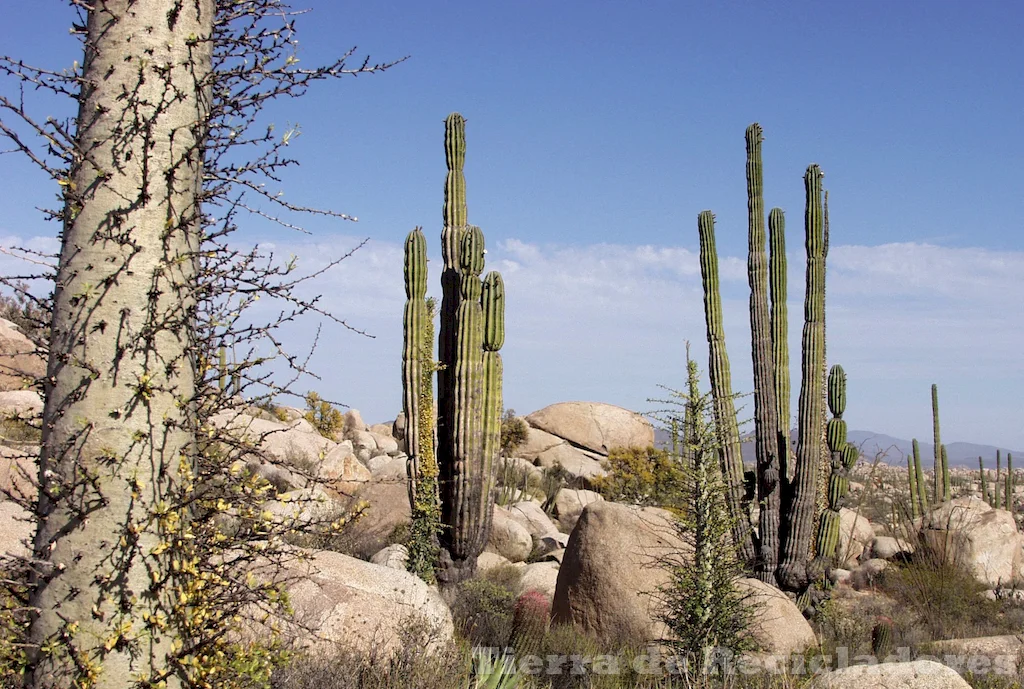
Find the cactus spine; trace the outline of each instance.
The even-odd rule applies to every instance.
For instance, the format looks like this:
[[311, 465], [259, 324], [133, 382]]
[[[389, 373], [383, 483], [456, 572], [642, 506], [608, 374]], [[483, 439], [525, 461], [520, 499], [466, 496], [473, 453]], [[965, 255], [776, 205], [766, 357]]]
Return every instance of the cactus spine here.
[[792, 497], [789, 504], [789, 516], [783, 536], [778, 581], [785, 589], [802, 590], [808, 581], [807, 564], [809, 560], [815, 509], [817, 471], [821, 460], [821, 444], [823, 413], [821, 392], [823, 383], [824, 239], [822, 208], [822, 173], [819, 166], [811, 164], [805, 174], [805, 219], [806, 277], [804, 325], [802, 339], [802, 377], [798, 411], [799, 434]]
[[917, 476], [915, 470], [915, 466], [912, 456], [907, 455], [908, 478], [910, 497], [911, 518], [915, 519], [922, 515], [919, 502]]
[[856, 447], [847, 442], [847, 424], [842, 418], [846, 403], [846, 376], [841, 366], [836, 365], [831, 368], [828, 378], [827, 395], [828, 406], [832, 416], [827, 425], [826, 436], [831, 458], [831, 467], [827, 495], [828, 506], [821, 516], [817, 537], [817, 552], [820, 557], [829, 558], [834, 556], [839, 537], [840, 516], [839, 511], [844, 504], [849, 485], [848, 473], [856, 461], [858, 454]]
[[941, 482], [942, 472], [941, 443], [940, 434], [938, 400], [937, 385], [932, 383], [931, 391], [933, 418], [934, 471], [934, 491], [933, 498], [935, 503], [939, 503], [944, 499], [943, 492], [943, 486]]
[[759, 531], [761, 555], [755, 572], [761, 581], [774, 584], [779, 545], [781, 493], [780, 466], [780, 447], [770, 313], [768, 299], [768, 268], [765, 247], [766, 238], [763, 195], [763, 171], [761, 151], [763, 132], [760, 124], [754, 123], [747, 128], [745, 136], [747, 157], [746, 168], [748, 211], [748, 280], [750, 288], [750, 308], [751, 340], [755, 396], [755, 445], [757, 473], [757, 494], [759, 507]]
[[702, 211], [697, 218], [700, 243], [700, 260], [709, 351], [709, 377], [713, 393], [715, 422], [719, 435], [719, 458], [727, 489], [726, 494], [730, 518], [733, 523], [733, 537], [740, 558], [749, 562], [754, 560], [756, 554], [749, 522], [743, 502], [743, 468], [734, 401], [731, 385], [731, 376], [722, 318], [722, 308], [719, 288], [718, 263], [714, 231], [714, 216], [711, 211]]
[[411, 519], [407, 568], [429, 583], [435, 582], [435, 568], [439, 552], [440, 502], [438, 483], [439, 470], [435, 453], [434, 433], [433, 376], [436, 366], [432, 358], [433, 342], [433, 300], [426, 300], [427, 271], [426, 240], [420, 227], [416, 227], [407, 237], [405, 245], [404, 277], [407, 298], [403, 321], [404, 344], [402, 365], [403, 381], [403, 410], [406, 420], [406, 445]]
[[787, 263], [785, 243], [785, 216], [781, 208], [773, 208], [769, 215], [769, 228], [770, 256], [769, 260], [772, 342], [779, 446], [780, 478], [787, 481], [791, 476], [790, 387], [787, 292]]
[[917, 491], [920, 508], [920, 512], [922, 515], [927, 513], [929, 508], [929, 504], [927, 496], [927, 491], [921, 458], [919, 444], [916, 438], [912, 440], [912, 447], [917, 485]]

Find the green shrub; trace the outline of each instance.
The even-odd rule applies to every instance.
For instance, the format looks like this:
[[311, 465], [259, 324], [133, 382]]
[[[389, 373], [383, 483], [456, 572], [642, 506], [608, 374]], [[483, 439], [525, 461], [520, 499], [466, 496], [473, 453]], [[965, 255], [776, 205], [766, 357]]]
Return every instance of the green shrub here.
[[456, 629], [472, 646], [480, 646], [504, 648], [509, 645], [519, 584], [520, 572], [512, 567], [499, 567], [488, 571], [481, 576], [461, 583], [455, 589], [451, 609]]
[[501, 455], [505, 457], [511, 456], [514, 451], [527, 440], [528, 430], [527, 425], [523, 419], [515, 415], [515, 411], [511, 408], [505, 410], [501, 420], [500, 439], [500, 447]]
[[334, 440], [337, 433], [343, 429], [343, 418], [341, 413], [328, 402], [320, 398], [318, 393], [311, 391], [306, 396], [305, 400], [308, 409], [303, 417], [321, 434], [328, 439]]
[[684, 502], [684, 477], [681, 465], [672, 459], [668, 451], [649, 446], [645, 448], [638, 447], [612, 448], [606, 461], [607, 475], [592, 480], [595, 489], [608, 500], [646, 506], [681, 508]]

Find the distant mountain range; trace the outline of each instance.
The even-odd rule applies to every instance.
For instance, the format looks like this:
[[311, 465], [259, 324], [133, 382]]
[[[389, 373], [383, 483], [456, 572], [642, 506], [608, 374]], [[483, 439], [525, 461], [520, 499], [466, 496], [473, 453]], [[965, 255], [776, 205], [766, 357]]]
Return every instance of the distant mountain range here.
[[[871, 460], [879, 453], [885, 454], [881, 461], [891, 464], [904, 464], [906, 456], [912, 453], [912, 441], [870, 431], [852, 430], [848, 432], [848, 440], [860, 447], [863, 456]], [[995, 468], [995, 457], [997, 448], [1002, 452], [1004, 467], [1007, 453], [1017, 456], [1017, 468], [1024, 467], [1024, 451], [1010, 450], [1006, 448], [967, 442], [945, 443], [950, 466], [964, 466], [976, 469], [979, 455], [983, 458], [986, 468]], [[752, 433], [742, 438], [742, 451], [744, 462], [752, 463], [756, 460]], [[923, 465], [926, 470], [933, 465], [934, 452], [932, 444], [919, 439], [919, 443]], [[658, 447], [669, 448], [671, 444], [668, 432], [662, 429], [655, 429], [655, 442]], [[793, 434], [794, 439], [796, 435], [795, 428]]]

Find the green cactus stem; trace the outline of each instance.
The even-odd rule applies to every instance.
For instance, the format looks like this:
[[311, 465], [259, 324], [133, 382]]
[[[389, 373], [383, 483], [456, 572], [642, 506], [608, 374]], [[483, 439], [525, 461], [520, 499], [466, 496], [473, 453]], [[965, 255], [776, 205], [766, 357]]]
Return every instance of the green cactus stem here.
[[1014, 502], [1013, 498], [1014, 490], [1014, 480], [1012, 462], [1012, 454], [1008, 452], [1007, 455], [1007, 473], [1005, 483], [1005, 490], [1006, 490], [1004, 503], [1007, 510], [1012, 514], [1014, 513]]
[[[831, 469], [827, 493], [827, 508], [823, 511], [819, 524], [817, 538], [817, 554], [825, 559], [834, 557], [839, 535], [839, 510], [843, 507], [849, 486], [849, 478], [848, 473], [857, 457], [856, 448], [847, 442], [847, 424], [842, 418], [846, 404], [846, 376], [841, 366], [835, 364], [828, 375], [827, 396], [828, 406], [832, 416], [827, 425], [826, 436], [831, 459]], [[847, 460], [852, 453], [852, 460], [848, 467]]]
[[218, 372], [219, 370], [218, 385], [219, 389], [223, 394], [227, 389], [229, 376], [228, 375], [227, 355], [226, 346], [220, 345], [218, 352]]
[[1001, 509], [1002, 505], [1003, 481], [1004, 481], [1001, 470], [1001, 455], [1000, 450], [997, 449], [996, 454], [996, 467], [995, 484], [993, 489], [995, 505], [994, 506], [995, 509]]
[[759, 579], [766, 583], [775, 584], [776, 555], [765, 557], [766, 553], [777, 553], [780, 543], [779, 539], [781, 498], [780, 455], [776, 391], [768, 287], [768, 262], [765, 251], [766, 238], [763, 195], [763, 175], [761, 149], [763, 134], [760, 124], [754, 123], [748, 127], [745, 134], [747, 159], [746, 168], [748, 211], [748, 281], [750, 288], [750, 315], [755, 407], [755, 444], [760, 546], [762, 556], [755, 571]]
[[[482, 284], [481, 303], [484, 320], [484, 330], [482, 346], [483, 384], [483, 431], [482, 470], [486, 476], [493, 476], [499, 462], [501, 431], [501, 419], [503, 407], [503, 362], [499, 352], [504, 342], [504, 323], [505, 293], [503, 279], [497, 271], [491, 271], [486, 276]], [[484, 529], [489, 535], [492, 510], [485, 504], [486, 516]], [[493, 493], [493, 486], [486, 489]]]
[[446, 118], [444, 141], [447, 171], [444, 193], [443, 218], [444, 224], [441, 235], [443, 266], [441, 277], [442, 297], [438, 344], [437, 398], [438, 408], [437, 422], [438, 458], [441, 468], [453, 465], [451, 450], [454, 442], [452, 422], [455, 402], [454, 378], [457, 365], [457, 314], [460, 303], [460, 262], [459, 251], [468, 221], [466, 198], [466, 185], [463, 171], [466, 151], [465, 120], [459, 113], [452, 113]]
[[871, 636], [872, 652], [878, 662], [883, 662], [886, 657], [890, 655], [893, 649], [893, 635], [894, 625], [892, 619], [885, 616], [880, 616], [873, 627]]
[[927, 514], [929, 507], [929, 503], [927, 495], [927, 491], [921, 458], [919, 443], [916, 438], [912, 440], [912, 451], [914, 459], [915, 471], [917, 482], [917, 492], [919, 500], [919, 510], [922, 515]]
[[[737, 424], [728, 355], [725, 344], [714, 229], [714, 214], [710, 211], [703, 211], [697, 216], [700, 245], [700, 259], [709, 350], [709, 375], [714, 403], [714, 416], [719, 435], [719, 458], [727, 489], [726, 494], [734, 541], [740, 558], [747, 562], [754, 562], [756, 555], [752, 532], [743, 501], [744, 491], [742, 456]], [[774, 554], [769, 551], [761, 553], [761, 560], [757, 565], [758, 571], [767, 568], [774, 570]]]
[[945, 445], [942, 445], [940, 453], [941, 459], [942, 478], [943, 490], [943, 500], [947, 501], [951, 499], [951, 482], [948, 461], [948, 457]]
[[992, 502], [988, 492], [986, 474], [982, 456], [978, 456], [979, 466], [981, 498], [991, 506]]
[[406, 237], [404, 273], [407, 300], [403, 320], [404, 345], [402, 362], [403, 382], [403, 410], [406, 420], [406, 440], [408, 487], [411, 515], [407, 568], [428, 583], [436, 581], [435, 569], [439, 559], [440, 503], [438, 480], [439, 472], [435, 451], [434, 435], [433, 374], [437, 367], [432, 358], [434, 301], [426, 299], [427, 270], [426, 239], [418, 226]]
[[917, 519], [921, 514], [918, 493], [918, 489], [917, 476], [915, 470], [915, 466], [911, 455], [907, 455], [908, 478], [910, 497], [910, 501], [911, 519]]
[[779, 443], [780, 478], [785, 481], [791, 478], [792, 461], [790, 411], [790, 377], [788, 337], [787, 276], [787, 264], [785, 238], [785, 216], [781, 208], [773, 208], [769, 215], [769, 234], [770, 254], [769, 261], [771, 316], [771, 334]]
[[934, 487], [933, 498], [935, 503], [939, 503], [944, 499], [942, 479], [942, 469], [941, 446], [939, 418], [938, 398], [937, 385], [932, 383], [931, 391], [933, 418], [934, 471]]
[[483, 363], [484, 315], [481, 303], [482, 285], [479, 277], [484, 265], [484, 239], [479, 227], [469, 227], [460, 246], [461, 301], [456, 316], [457, 341], [451, 464], [442, 476], [442, 544], [444, 548], [442, 555], [443, 582], [449, 585], [471, 576], [475, 570], [476, 559], [487, 543], [493, 509], [493, 457], [484, 457], [484, 367]]
[[805, 174], [806, 203], [805, 210], [806, 285], [802, 347], [802, 377], [798, 419], [799, 434], [792, 496], [788, 506], [790, 516], [783, 535], [778, 580], [782, 587], [789, 590], [803, 590], [809, 582], [807, 564], [810, 557], [814, 523], [817, 475], [821, 457], [821, 440], [824, 420], [822, 407], [824, 318], [824, 241], [822, 195], [822, 173], [818, 165], [810, 165]]

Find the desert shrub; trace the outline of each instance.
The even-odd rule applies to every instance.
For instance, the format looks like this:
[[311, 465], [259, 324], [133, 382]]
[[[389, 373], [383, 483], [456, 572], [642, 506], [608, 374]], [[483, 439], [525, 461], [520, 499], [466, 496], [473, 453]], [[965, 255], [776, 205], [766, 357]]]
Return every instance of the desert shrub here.
[[514, 409], [506, 409], [501, 419], [500, 438], [500, 449], [502, 456], [506, 457], [510, 456], [520, 445], [526, 441], [528, 432], [527, 426], [525, 422], [522, 418], [516, 416]]
[[48, 304], [32, 297], [29, 292], [29, 287], [27, 283], [20, 281], [10, 286], [13, 290], [13, 294], [0, 294], [0, 317], [13, 323], [19, 331], [35, 343], [46, 342], [48, 338], [49, 327], [51, 315]]
[[594, 488], [608, 500], [639, 505], [678, 508], [682, 507], [684, 479], [681, 465], [672, 459], [668, 451], [650, 446], [644, 448], [638, 447], [612, 448], [606, 461], [608, 474], [591, 481]]
[[16, 689], [23, 686], [22, 675], [27, 662], [27, 657], [25, 651], [30, 620], [27, 607], [28, 601], [28, 568], [22, 563], [17, 562], [10, 558], [3, 558], [0, 562], [0, 686], [11, 689]]
[[456, 629], [470, 645], [505, 649], [509, 644], [520, 577], [519, 571], [512, 567], [497, 567], [476, 578], [460, 583], [454, 591], [451, 609]]
[[501, 462], [497, 473], [495, 501], [497, 505], [505, 506], [535, 496], [543, 498], [544, 494], [542, 482], [535, 479], [536, 472], [516, 462], [506, 458]]
[[329, 402], [320, 398], [318, 393], [310, 390], [305, 397], [307, 408], [304, 417], [320, 434], [329, 439], [334, 440], [337, 433], [343, 429], [343, 418], [341, 412], [333, 407]]
[[41, 442], [41, 430], [38, 424], [23, 419], [11, 417], [2, 417], [0, 420], [0, 443], [33, 443], [37, 444]]
[[370, 653], [363, 653], [341, 646], [329, 651], [322, 649], [297, 655], [292, 662], [276, 671], [271, 680], [271, 689], [390, 689], [394, 688], [449, 689], [466, 686], [468, 681], [471, 655], [468, 646], [455, 642], [427, 653], [427, 646], [433, 641], [430, 630], [421, 625], [413, 624], [404, 629], [398, 651], [387, 656], [373, 648]]

